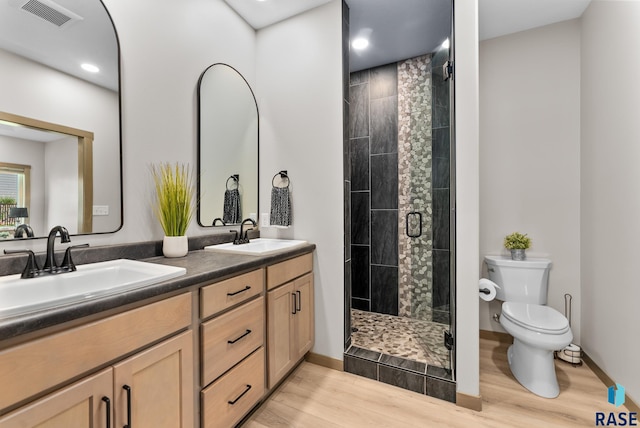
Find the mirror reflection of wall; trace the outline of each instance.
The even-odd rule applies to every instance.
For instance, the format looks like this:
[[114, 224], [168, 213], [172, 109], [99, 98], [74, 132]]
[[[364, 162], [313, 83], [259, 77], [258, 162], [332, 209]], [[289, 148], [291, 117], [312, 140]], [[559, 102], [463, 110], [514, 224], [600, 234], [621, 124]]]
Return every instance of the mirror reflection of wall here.
[[[201, 226], [212, 226], [216, 218], [224, 219], [225, 224], [237, 224], [244, 218], [250, 217], [257, 218], [258, 206], [258, 116], [257, 105], [252, 90], [242, 75], [232, 67], [225, 64], [214, 64], [205, 71], [200, 78], [198, 91], [199, 101], [199, 177], [198, 190], [200, 202], [198, 216], [198, 221]], [[239, 209], [235, 212], [236, 198], [239, 198]], [[216, 226], [222, 225], [222, 221], [216, 221]], [[238, 179], [234, 180], [236, 174]]]
[[[95, 161], [93, 194], [90, 200], [81, 201], [78, 189], [79, 152], [71, 141], [65, 150], [49, 150], [49, 156], [35, 154], [24, 138], [18, 150], [0, 152], [0, 163], [17, 162], [7, 159], [7, 152], [22, 159], [18, 163], [32, 166], [32, 187], [28, 222], [34, 227], [35, 237], [46, 237], [51, 223], [64, 225], [74, 234], [114, 232], [122, 226], [120, 138], [119, 50], [114, 26], [101, 0], [56, 0], [56, 4], [73, 14], [71, 21], [60, 25], [22, 9], [22, 2], [10, 1], [0, 3], [0, 112], [89, 131], [94, 134], [93, 143]], [[97, 73], [88, 73], [80, 68], [80, 62], [92, 60], [101, 70]], [[94, 207], [107, 207], [108, 215], [93, 215]], [[80, 221], [84, 217], [89, 217], [90, 223]], [[46, 181], [48, 188], [38, 185]], [[53, 147], [47, 143], [40, 146]]]

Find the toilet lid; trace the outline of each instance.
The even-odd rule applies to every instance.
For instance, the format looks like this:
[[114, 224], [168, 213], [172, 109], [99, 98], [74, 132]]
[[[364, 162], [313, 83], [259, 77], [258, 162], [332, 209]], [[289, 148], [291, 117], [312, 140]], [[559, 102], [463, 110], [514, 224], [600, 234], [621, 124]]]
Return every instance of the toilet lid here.
[[506, 317], [514, 323], [531, 330], [549, 334], [561, 334], [565, 332], [569, 329], [569, 324], [567, 318], [551, 307], [540, 305], [515, 302], [504, 302], [502, 306], [502, 316]]

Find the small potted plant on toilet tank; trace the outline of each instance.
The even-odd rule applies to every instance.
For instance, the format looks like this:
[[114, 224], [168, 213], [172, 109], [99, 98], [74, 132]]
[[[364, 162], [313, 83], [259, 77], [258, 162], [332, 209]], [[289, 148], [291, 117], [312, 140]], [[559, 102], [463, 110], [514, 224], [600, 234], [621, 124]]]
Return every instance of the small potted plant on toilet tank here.
[[518, 232], [515, 232], [508, 235], [504, 238], [504, 244], [505, 248], [509, 249], [511, 253], [511, 258], [514, 260], [525, 260], [526, 258], [525, 250], [529, 248], [531, 244], [531, 240], [526, 234], [522, 234]]

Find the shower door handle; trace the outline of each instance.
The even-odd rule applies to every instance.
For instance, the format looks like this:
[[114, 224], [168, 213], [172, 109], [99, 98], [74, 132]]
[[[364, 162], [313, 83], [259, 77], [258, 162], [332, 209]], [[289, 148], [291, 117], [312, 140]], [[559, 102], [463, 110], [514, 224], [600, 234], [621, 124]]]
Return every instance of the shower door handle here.
[[[422, 236], [422, 213], [413, 211], [415, 212], [410, 212], [406, 214], [406, 235], [411, 238], [416, 238]], [[417, 218], [418, 226], [417, 233], [410, 230], [410, 226], [411, 220]]]

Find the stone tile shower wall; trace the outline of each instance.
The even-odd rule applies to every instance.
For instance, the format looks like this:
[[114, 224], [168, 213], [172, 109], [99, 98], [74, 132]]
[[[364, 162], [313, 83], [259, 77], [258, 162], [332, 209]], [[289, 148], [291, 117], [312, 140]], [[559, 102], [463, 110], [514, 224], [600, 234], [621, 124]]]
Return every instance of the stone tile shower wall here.
[[[356, 309], [432, 321], [448, 322], [449, 279], [449, 111], [448, 84], [442, 80], [442, 64], [447, 57], [444, 52], [419, 57], [351, 74], [349, 104], [349, 152], [345, 154], [350, 169], [351, 247], [351, 306]], [[409, 211], [422, 213], [422, 235], [414, 238], [406, 236], [406, 215]], [[410, 222], [410, 231], [417, 231], [416, 223]]]
[[[400, 216], [399, 220], [399, 260], [400, 268], [399, 285], [399, 316], [431, 321], [433, 272], [432, 259], [432, 101], [431, 55], [424, 55], [398, 63], [398, 75], [399, 107], [398, 111], [399, 133], [398, 141], [399, 207]], [[420, 225], [413, 221], [409, 221], [410, 238], [407, 234], [407, 213], [420, 213], [422, 220], [422, 230], [420, 235]]]

